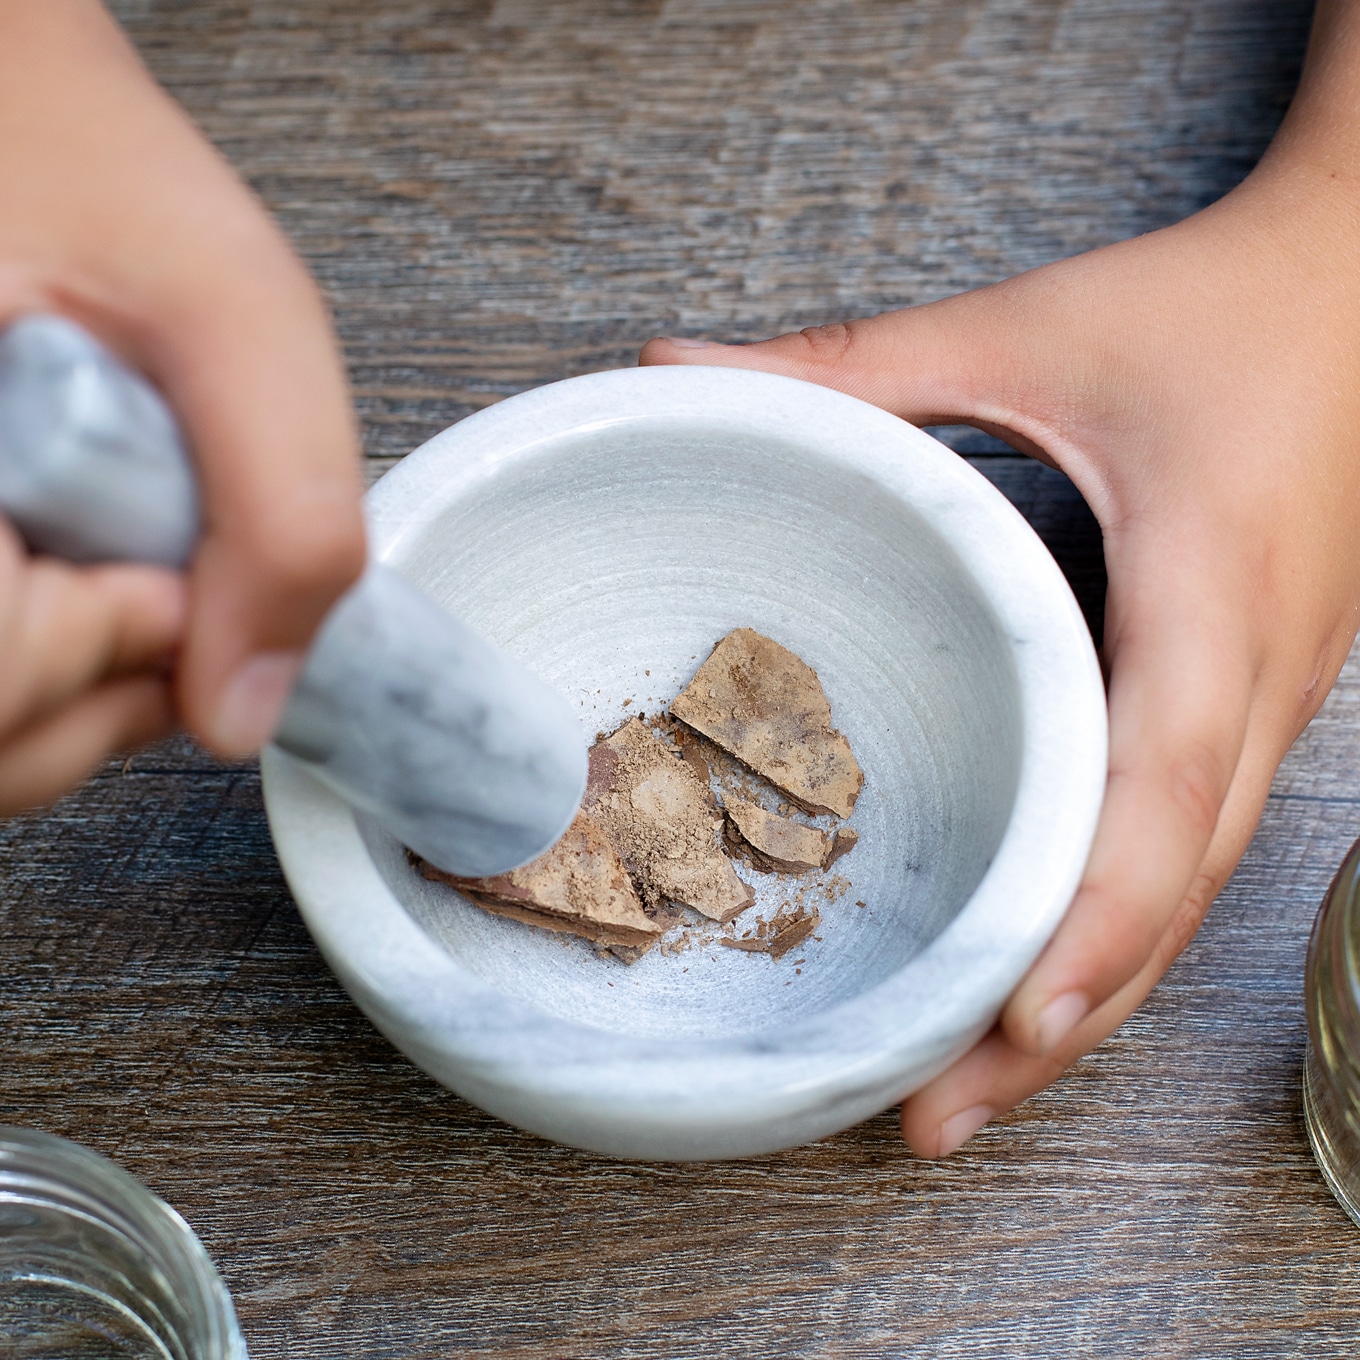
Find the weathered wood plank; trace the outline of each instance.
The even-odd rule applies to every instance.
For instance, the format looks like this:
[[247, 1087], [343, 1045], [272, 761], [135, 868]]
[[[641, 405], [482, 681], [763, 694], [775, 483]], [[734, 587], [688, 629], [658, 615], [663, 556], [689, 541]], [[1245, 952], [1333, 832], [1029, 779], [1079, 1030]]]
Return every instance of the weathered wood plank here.
[[[1360, 822], [1360, 658], [1352, 657], [1341, 684], [1283, 767], [1257, 839], [1199, 937], [1143, 1011], [1064, 1080], [938, 1167], [908, 1157], [888, 1115], [815, 1147], [719, 1168], [628, 1165], [556, 1148], [509, 1129], [433, 1085], [375, 1034], [328, 975], [278, 877], [252, 765], [222, 766], [180, 741], [109, 768], [50, 813], [0, 825], [0, 1118], [64, 1132], [113, 1155], [174, 1202], [202, 1233], [234, 1290], [255, 1360], [365, 1357], [995, 1357], [1000, 1356], [1337, 1357], [1360, 1347], [1358, 1240], [1313, 1171], [1298, 1113], [1302, 959], [1313, 908]], [[333, 298], [376, 465], [489, 401], [560, 376], [626, 362], [650, 333], [677, 329], [736, 338], [928, 298], [1169, 221], [1214, 197], [1243, 174], [1270, 136], [1296, 71], [1309, 8], [1296, 0], [859, 0], [747, 0], [442, 1], [122, 0], [116, 7], [150, 61], [280, 214]], [[1103, 583], [1095, 525], [1063, 479], [959, 431], [948, 434], [1036, 523], [1097, 627]]]
[[155, 69], [270, 203], [324, 281], [336, 306], [372, 453], [401, 454], [456, 417], [541, 381], [630, 362], [649, 335], [679, 331], [737, 340], [930, 299], [1165, 224], [1217, 197], [1246, 173], [1274, 129], [1296, 76], [1310, 8], [1306, 0], [805, 0], [784, 4], [714, 0], [385, 0], [135, 1], [118, 5]]

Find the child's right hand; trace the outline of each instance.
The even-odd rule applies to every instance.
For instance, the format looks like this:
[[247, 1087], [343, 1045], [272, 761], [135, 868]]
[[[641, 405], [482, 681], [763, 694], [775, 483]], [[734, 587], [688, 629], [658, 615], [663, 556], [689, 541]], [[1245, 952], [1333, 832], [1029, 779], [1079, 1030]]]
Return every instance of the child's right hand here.
[[[147, 72], [96, 0], [0, 0], [0, 327], [29, 311], [56, 311], [80, 322], [158, 384], [179, 414], [193, 450], [204, 503], [205, 533], [187, 580], [145, 567], [81, 569], [27, 557], [5, 525], [0, 536], [0, 814], [47, 800], [76, 781], [110, 750], [146, 740], [179, 719], [212, 749], [231, 757], [255, 750], [271, 735], [312, 633], [331, 604], [361, 571], [365, 552], [358, 462], [346, 384], [323, 302], [307, 273], [258, 202]], [[166, 662], [177, 652], [174, 680], [166, 679]]]

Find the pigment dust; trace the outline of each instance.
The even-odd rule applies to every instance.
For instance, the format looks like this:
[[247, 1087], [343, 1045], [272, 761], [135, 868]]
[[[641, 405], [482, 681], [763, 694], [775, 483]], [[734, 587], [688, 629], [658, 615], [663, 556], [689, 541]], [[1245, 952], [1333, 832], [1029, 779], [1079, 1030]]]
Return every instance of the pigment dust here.
[[755, 902], [755, 892], [739, 878], [719, 843], [718, 832], [723, 819], [706, 779], [702, 784], [692, 766], [661, 742], [641, 720], [635, 717], [590, 750], [590, 776], [582, 808], [598, 821], [638, 886], [643, 901], [654, 909], [667, 900], [687, 906], [713, 921], [726, 922]]
[[846, 738], [831, 725], [831, 710], [815, 671], [791, 651], [744, 627], [724, 636], [666, 715], [631, 717], [611, 734], [600, 733], [590, 751], [589, 778], [581, 810], [562, 840], [532, 864], [492, 878], [456, 879], [411, 856], [425, 877], [450, 884], [487, 911], [555, 931], [578, 935], [631, 964], [656, 945], [667, 955], [715, 944], [779, 959], [811, 937], [821, 922], [820, 910], [804, 900], [811, 891], [830, 904], [847, 893], [851, 884], [838, 874], [801, 888], [769, 919], [758, 918], [739, 936], [737, 918], [756, 902], [755, 890], [737, 874], [732, 860], [740, 858], [761, 874], [801, 877], [825, 871], [858, 843], [858, 834], [848, 825], [827, 829], [798, 820], [800, 816], [848, 817], [864, 782]]

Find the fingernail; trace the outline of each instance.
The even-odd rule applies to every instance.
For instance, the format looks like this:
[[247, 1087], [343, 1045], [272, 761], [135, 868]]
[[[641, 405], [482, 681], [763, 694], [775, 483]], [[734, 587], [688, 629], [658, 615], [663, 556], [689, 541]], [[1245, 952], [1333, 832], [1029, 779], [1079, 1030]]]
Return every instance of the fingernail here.
[[955, 1114], [941, 1123], [939, 1134], [939, 1144], [937, 1156], [942, 1158], [950, 1155], [994, 1116], [995, 1112], [992, 1107], [980, 1104]]
[[214, 733], [218, 747], [227, 754], [244, 756], [259, 750], [274, 734], [303, 662], [303, 655], [295, 650], [279, 650], [258, 653], [243, 663], [226, 685], [219, 705]]
[[1074, 991], [1062, 994], [1049, 1002], [1038, 1012], [1035, 1024], [1036, 1037], [1040, 1053], [1047, 1054], [1053, 1050], [1090, 1011], [1090, 1001], [1083, 993]]
[[666, 343], [678, 348], [687, 349], [701, 349], [713, 347], [717, 347], [719, 343], [704, 339], [669, 337], [664, 337]]

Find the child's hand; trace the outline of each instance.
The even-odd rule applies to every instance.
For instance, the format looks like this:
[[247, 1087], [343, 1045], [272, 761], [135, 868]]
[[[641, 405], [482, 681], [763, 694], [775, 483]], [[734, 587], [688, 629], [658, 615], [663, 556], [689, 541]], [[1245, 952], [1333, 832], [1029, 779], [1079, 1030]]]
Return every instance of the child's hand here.
[[138, 745], [170, 732], [175, 727], [167, 669], [183, 630], [187, 599], [183, 581], [170, 571], [138, 566], [114, 566], [79, 569], [51, 558], [29, 557], [10, 526], [0, 519], [0, 721], [0, 817], [51, 800], [80, 780], [107, 751]]
[[1356, 634], [1360, 589], [1360, 157], [1334, 135], [1310, 138], [1310, 121], [1329, 106], [1301, 95], [1285, 133], [1254, 176], [1225, 200], [1179, 225], [928, 306], [739, 347], [652, 340], [641, 362], [719, 364], [762, 369], [823, 383], [871, 401], [918, 424], [971, 423], [1063, 468], [1086, 496], [1102, 524], [1110, 583], [1103, 657], [1109, 674], [1111, 761], [1106, 801], [1084, 880], [1055, 938], [1011, 998], [995, 1031], [903, 1106], [903, 1135], [921, 1155], [945, 1155], [994, 1115], [1026, 1099], [1123, 1023], [1186, 945], [1249, 842], [1279, 761], [1330, 690]]
[[[47, 799], [71, 783], [109, 750], [161, 731], [170, 719], [161, 667], [182, 635], [175, 685], [178, 715], [203, 741], [225, 755], [245, 755], [270, 736], [311, 633], [337, 595], [359, 574], [364, 556], [358, 465], [345, 382], [323, 305], [314, 285], [262, 208], [154, 81], [96, 0], [0, 0], [0, 327], [28, 311], [60, 311], [85, 325], [161, 386], [186, 427], [203, 493], [206, 532], [189, 576], [187, 616], [175, 580], [145, 568], [78, 570], [20, 558], [11, 534], [0, 542], [0, 650], [7, 672], [0, 684], [0, 812]], [[116, 676], [122, 707], [107, 696], [96, 723], [90, 704]]]

